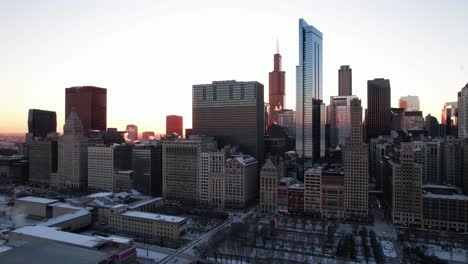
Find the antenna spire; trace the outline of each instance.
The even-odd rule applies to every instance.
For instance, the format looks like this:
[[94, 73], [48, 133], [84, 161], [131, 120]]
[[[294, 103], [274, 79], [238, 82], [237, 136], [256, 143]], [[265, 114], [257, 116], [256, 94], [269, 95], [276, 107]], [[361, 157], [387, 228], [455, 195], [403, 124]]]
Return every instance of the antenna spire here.
[[279, 40], [277, 37], [276, 42], [276, 53], [279, 54]]

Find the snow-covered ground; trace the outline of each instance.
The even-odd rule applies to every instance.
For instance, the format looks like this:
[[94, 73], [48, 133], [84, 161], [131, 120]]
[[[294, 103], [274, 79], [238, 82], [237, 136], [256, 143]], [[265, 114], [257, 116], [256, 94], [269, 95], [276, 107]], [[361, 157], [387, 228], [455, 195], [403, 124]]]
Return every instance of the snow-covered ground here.
[[460, 248], [444, 249], [439, 246], [435, 245], [424, 245], [426, 248], [426, 254], [428, 255], [432, 255], [436, 256], [441, 259], [444, 260], [448, 261], [449, 263], [454, 262], [464, 263], [468, 263], [468, 259], [466, 257], [466, 250]]
[[140, 258], [151, 259], [155, 261], [157, 263], [168, 256], [168, 255], [153, 251], [139, 248], [137, 248], [137, 257]]
[[396, 258], [397, 256], [397, 254], [395, 250], [392, 242], [390, 241], [382, 240], [384, 241], [380, 241], [383, 252], [385, 256], [385, 257]]

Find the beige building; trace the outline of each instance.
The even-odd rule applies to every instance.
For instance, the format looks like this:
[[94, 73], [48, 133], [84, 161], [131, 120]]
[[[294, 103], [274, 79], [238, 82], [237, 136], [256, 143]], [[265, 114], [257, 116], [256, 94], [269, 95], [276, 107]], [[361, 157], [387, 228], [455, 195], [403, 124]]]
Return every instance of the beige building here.
[[362, 128], [362, 111], [361, 100], [357, 99], [351, 100], [350, 113], [351, 127], [350, 136], [346, 142], [344, 153], [344, 208], [345, 218], [355, 218], [367, 220], [368, 214], [368, 193], [369, 185], [368, 146], [363, 143]]
[[116, 171], [114, 174], [114, 185], [113, 192], [121, 192], [128, 191], [132, 189], [133, 189], [133, 170], [125, 170], [121, 171]]
[[87, 165], [88, 161], [87, 156], [88, 139], [83, 134], [82, 124], [76, 112], [72, 111], [70, 115], [67, 119], [63, 128], [64, 132], [63, 136], [59, 139], [58, 146], [58, 187], [61, 188], [82, 189], [87, 188], [87, 171], [88, 173]]
[[304, 212], [310, 214], [314, 214], [319, 215], [321, 208], [321, 180], [322, 168], [310, 168], [304, 172]]
[[224, 207], [224, 195], [225, 191], [224, 187], [225, 173], [225, 166], [226, 158], [230, 156], [231, 148], [228, 146], [218, 151], [206, 152], [201, 153], [200, 164], [200, 172], [199, 187], [200, 193], [199, 200], [200, 204], [213, 206], [220, 208]]
[[114, 147], [98, 146], [93, 147], [88, 147], [88, 189], [92, 190], [113, 191], [114, 162]]
[[280, 166], [276, 166], [271, 159], [267, 159], [261, 170], [260, 175], [260, 210], [264, 213], [270, 213], [277, 210], [278, 206], [277, 196], [277, 192], [279, 181], [282, 175], [282, 170], [281, 172]]
[[236, 208], [244, 208], [247, 204], [255, 199], [257, 187], [257, 160], [249, 155], [241, 154], [239, 155], [234, 155], [227, 159], [225, 165], [225, 207]]

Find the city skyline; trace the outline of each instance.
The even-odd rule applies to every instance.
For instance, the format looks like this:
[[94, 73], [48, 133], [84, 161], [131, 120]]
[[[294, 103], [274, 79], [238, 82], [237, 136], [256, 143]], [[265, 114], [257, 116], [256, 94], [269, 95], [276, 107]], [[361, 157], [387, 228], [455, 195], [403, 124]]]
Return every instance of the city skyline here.
[[[399, 97], [409, 94], [420, 95], [423, 116], [430, 114], [440, 120], [440, 114], [445, 102], [456, 101], [456, 94], [466, 83], [466, 67], [467, 55], [464, 51], [462, 31], [467, 19], [463, 14], [461, 4], [451, 1], [443, 3], [425, 2], [425, 10], [419, 10], [422, 2], [404, 3], [382, 3], [362, 2], [356, 3], [336, 2], [320, 5], [315, 1], [302, 2], [294, 6], [279, 4], [216, 3], [209, 1], [197, 4], [189, 3], [180, 11], [174, 3], [143, 1], [139, 4], [81, 1], [77, 3], [64, 3], [17, 1], [0, 4], [0, 29], [8, 40], [0, 44], [0, 55], [5, 59], [0, 64], [0, 68], [5, 77], [0, 79], [0, 86], [7, 91], [8, 99], [3, 101], [6, 110], [0, 114], [2, 125], [0, 133], [26, 133], [28, 109], [43, 109], [57, 112], [57, 126], [60, 133], [65, 119], [64, 107], [65, 103], [64, 89], [71, 86], [90, 85], [108, 88], [108, 126], [123, 130], [126, 124], [134, 123], [143, 131], [150, 130], [160, 134], [164, 132], [164, 117], [169, 114], [182, 115], [187, 122], [184, 127], [191, 128], [191, 86], [197, 83], [208, 83], [214, 80], [258, 81], [266, 86], [271, 65], [271, 57], [275, 51], [275, 39], [279, 39], [286, 80], [286, 109], [295, 108], [295, 67], [297, 63], [297, 20], [301, 17], [324, 32], [324, 73], [323, 96], [327, 105], [329, 96], [337, 95], [338, 85], [337, 71], [340, 65], [350, 65], [353, 69], [353, 94], [363, 99], [363, 105], [367, 105], [366, 81], [378, 78], [390, 79], [392, 86], [392, 107], [397, 106]], [[174, 35], [174, 28], [183, 26], [189, 29], [184, 36]], [[384, 36], [376, 39], [380, 32], [392, 32], [391, 42]], [[394, 9], [399, 12], [399, 21], [391, 20]], [[359, 7], [365, 8], [366, 15], [358, 17]], [[223, 19], [222, 27], [211, 21]], [[440, 39], [458, 39], [440, 44]], [[185, 45], [185, 38], [197, 40]], [[30, 14], [28, 10], [44, 11]], [[304, 14], [303, 9], [315, 11]], [[179, 63], [181, 57], [188, 59]]]

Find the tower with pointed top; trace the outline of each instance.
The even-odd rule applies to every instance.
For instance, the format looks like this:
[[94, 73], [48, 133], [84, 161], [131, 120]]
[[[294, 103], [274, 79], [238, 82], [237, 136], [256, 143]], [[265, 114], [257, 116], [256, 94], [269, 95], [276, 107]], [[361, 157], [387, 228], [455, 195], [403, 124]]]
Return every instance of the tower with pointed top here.
[[274, 53], [274, 70], [269, 73], [269, 108], [268, 125], [274, 124], [278, 124], [278, 113], [284, 108], [285, 94], [285, 73], [282, 69], [282, 58], [279, 52], [279, 45], [277, 41], [277, 50], [275, 55]]
[[87, 186], [87, 155], [88, 139], [83, 134], [83, 127], [80, 119], [75, 111], [72, 111], [66, 121], [63, 128], [64, 134], [59, 140], [58, 145], [58, 187], [62, 189], [85, 189]]

